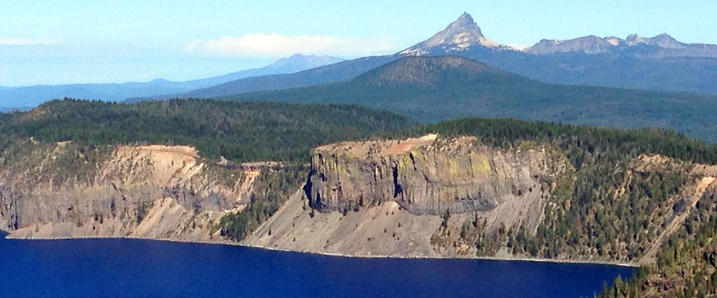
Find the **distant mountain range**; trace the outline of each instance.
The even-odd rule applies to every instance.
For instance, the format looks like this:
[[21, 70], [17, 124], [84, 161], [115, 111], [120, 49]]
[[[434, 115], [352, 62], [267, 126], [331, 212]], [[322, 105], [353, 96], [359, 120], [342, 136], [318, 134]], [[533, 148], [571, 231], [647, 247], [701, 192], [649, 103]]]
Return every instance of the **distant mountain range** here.
[[525, 52], [540, 55], [560, 53], [579, 52], [587, 54], [594, 54], [617, 53], [631, 55], [638, 57], [653, 58], [686, 57], [717, 58], [717, 45], [703, 44], [687, 44], [678, 41], [668, 34], [661, 34], [651, 38], [642, 37], [636, 34], [632, 34], [625, 39], [614, 37], [608, 37], [602, 38], [595, 36], [589, 36], [568, 40], [542, 40], [533, 46], [524, 50]]
[[680, 42], [667, 34], [661, 34], [651, 38], [646, 38], [633, 33], [625, 39], [610, 37], [601, 38], [593, 35], [567, 40], [554, 40], [544, 39], [532, 46], [521, 51], [506, 45], [499, 44], [485, 37], [480, 29], [469, 14], [465, 13], [442, 31], [436, 34], [427, 40], [405, 50], [398, 54], [413, 56], [422, 55], [439, 55], [469, 53], [479, 48], [513, 52], [521, 52], [539, 55], [562, 53], [604, 54], [609, 53], [647, 58], [687, 57], [710, 58], [717, 58], [717, 45], [705, 44], [689, 44]]
[[460, 117], [489, 117], [537, 120], [620, 128], [636, 128], [647, 127], [668, 128], [713, 142], [717, 142], [717, 96], [682, 93], [671, 93], [601, 87], [559, 85], [543, 83], [514, 74], [459, 56], [442, 56], [438, 57], [405, 57], [372, 70], [349, 81], [317, 86], [240, 94], [227, 99], [242, 101], [269, 101], [303, 103], [339, 103], [354, 104], [396, 112], [424, 122], [431, 122]]
[[108, 100], [113, 101], [136, 97], [143, 97], [164, 94], [181, 93], [248, 77], [275, 74], [292, 73], [342, 61], [343, 59], [327, 56], [302, 55], [298, 54], [290, 57], [281, 59], [274, 63], [265, 67], [240, 71], [215, 77], [181, 82], [170, 81], [159, 79], [147, 82], [139, 82], [116, 84], [79, 84], [57, 85], [41, 85], [21, 87], [0, 87], [0, 107], [7, 107], [11, 108], [36, 106], [48, 100], [67, 97]]
[[251, 77], [279, 74], [287, 74], [315, 68], [336, 63], [343, 61], [343, 59], [330, 56], [323, 56], [296, 54], [289, 57], [283, 58], [267, 66], [259, 68], [244, 70], [215, 77], [189, 81], [185, 82], [194, 85], [199, 85], [204, 87], [217, 85], [236, 80]]
[[631, 88], [654, 90], [717, 94], [717, 61], [715, 45], [681, 43], [665, 34], [650, 38], [643, 38], [633, 34], [625, 40], [613, 37], [601, 38], [592, 36], [566, 41], [556, 41], [544, 40], [523, 51], [497, 43], [485, 37], [480, 29], [469, 14], [465, 13], [454, 22], [425, 41], [392, 55], [362, 58], [288, 75], [274, 75], [248, 78], [175, 96], [173, 97], [216, 97], [262, 90], [273, 90], [308, 86], [349, 80], [373, 68], [406, 56], [431, 56], [460, 55], [511, 72], [533, 79], [551, 83]]
[[[543, 40], [522, 51], [493, 41], [484, 36], [480, 28], [469, 14], [464, 13], [446, 28], [424, 41], [392, 55], [365, 57], [331, 64], [337, 58], [323, 57], [310, 57], [313, 63], [301, 63], [301, 67], [278, 66], [240, 72], [214, 78], [184, 82], [171, 82], [159, 80], [147, 83], [96, 85], [36, 86], [27, 91], [22, 88], [0, 89], [0, 106], [32, 106], [47, 99], [68, 96], [82, 98], [99, 98], [107, 100], [117, 100], [129, 98], [128, 102], [174, 98], [199, 97], [224, 97], [236, 94], [267, 90], [278, 90], [347, 81], [378, 67], [407, 56], [435, 56], [458, 55], [510, 72], [532, 79], [548, 83], [576, 85], [583, 85], [697, 93], [717, 94], [717, 46], [705, 44], [688, 44], [680, 42], [665, 34], [649, 38], [632, 35], [625, 38], [588, 36], [565, 41]], [[289, 65], [297, 65], [300, 56], [293, 56]]]
[[[459, 55], [511, 72], [530, 78], [551, 83], [631, 88], [667, 91], [678, 91], [717, 94], [717, 46], [700, 44], [684, 44], [665, 34], [648, 39], [633, 35], [624, 40], [612, 37], [605, 38], [585, 37], [567, 41], [542, 41], [523, 51], [489, 41], [468, 14], [463, 14], [460, 18], [427, 41], [399, 53], [405, 55], [422, 55], [426, 56]], [[437, 43], [431, 40], [442, 41]]]
[[[358, 75], [394, 60], [399, 57], [391, 56], [376, 56], [374, 57], [367, 57], [344, 61], [337, 63], [295, 73], [250, 77], [214, 86], [191, 91], [181, 94], [173, 94], [157, 96], [152, 97], [151, 99], [189, 98], [218, 97], [248, 92], [267, 90], [274, 90], [315, 85], [348, 80], [353, 78]], [[133, 102], [147, 100], [147, 98], [134, 98], [126, 101]]]

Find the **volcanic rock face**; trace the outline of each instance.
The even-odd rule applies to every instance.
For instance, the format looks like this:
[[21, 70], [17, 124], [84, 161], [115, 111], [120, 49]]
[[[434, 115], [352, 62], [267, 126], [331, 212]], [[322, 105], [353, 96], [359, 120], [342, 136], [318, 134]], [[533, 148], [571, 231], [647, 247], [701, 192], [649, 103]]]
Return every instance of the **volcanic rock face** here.
[[10, 237], [26, 238], [109, 237], [139, 237], [143, 238], [205, 241], [217, 236], [216, 224], [224, 214], [242, 209], [248, 203], [253, 181], [259, 173], [254, 171], [229, 170], [204, 162], [192, 147], [174, 146], [118, 146], [101, 150], [90, 150], [67, 143], [31, 145], [19, 159], [0, 163], [0, 227], [10, 232]]
[[437, 33], [430, 38], [399, 53], [400, 55], [413, 56], [419, 56], [431, 54], [437, 51], [445, 54], [462, 52], [472, 47], [477, 47], [494, 48], [504, 50], [508, 49], [512, 50], [512, 48], [498, 44], [493, 41], [486, 38], [482, 33], [480, 28], [469, 14], [464, 13], [457, 19], [443, 30]]
[[605, 39], [592, 35], [584, 37], [563, 41], [557, 40], [550, 40], [544, 39], [533, 46], [525, 50], [526, 52], [536, 54], [548, 54], [560, 52], [583, 52], [587, 54], [596, 54], [609, 52], [611, 47], [619, 45], [620, 41], [615, 39], [605, 38]]
[[717, 57], [717, 45], [705, 44], [690, 44], [680, 42], [668, 34], [662, 34], [649, 38], [643, 37], [636, 34], [631, 34], [625, 39], [614, 37], [605, 37], [603, 38], [592, 35], [568, 40], [558, 40], [544, 39], [532, 46], [524, 50], [523, 52], [540, 55], [562, 53], [581, 52], [587, 54], [620, 53], [652, 58], [679, 57]]
[[505, 201], [522, 200], [541, 200], [541, 190], [550, 187], [541, 187], [562, 172], [564, 167], [544, 149], [507, 152], [479, 145], [474, 137], [438, 139], [436, 135], [428, 135], [420, 138], [400, 141], [347, 142], [319, 147], [313, 152], [312, 171], [305, 189], [311, 206], [321, 211], [342, 211], [393, 201], [414, 214], [437, 214], [492, 210]]

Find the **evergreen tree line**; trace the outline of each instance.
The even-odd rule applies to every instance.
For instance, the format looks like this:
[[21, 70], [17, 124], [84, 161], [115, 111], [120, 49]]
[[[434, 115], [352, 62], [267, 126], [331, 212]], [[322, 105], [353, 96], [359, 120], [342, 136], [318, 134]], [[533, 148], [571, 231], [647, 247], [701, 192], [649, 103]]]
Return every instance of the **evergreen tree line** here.
[[223, 101], [191, 99], [127, 104], [69, 99], [48, 102], [31, 111], [0, 115], [0, 151], [17, 139], [33, 137], [38, 142], [72, 141], [91, 146], [115, 144], [150, 143], [189, 145], [196, 147], [203, 156], [210, 158], [224, 157], [233, 161], [273, 160], [278, 161], [307, 161], [311, 149], [319, 145], [345, 140], [365, 138], [377, 132], [401, 130], [413, 126], [413, 121], [389, 112], [376, 111], [349, 105], [313, 105], [247, 102], [241, 103]]
[[[546, 181], [544, 187], [554, 182], [558, 185], [553, 191], [545, 211], [546, 215], [535, 236], [528, 235], [519, 229], [508, 231], [507, 242], [514, 253], [549, 258], [561, 257], [578, 258], [593, 258], [626, 261], [634, 261], [643, 255], [661, 232], [667, 215], [681, 211], [670, 199], [680, 192], [690, 180], [688, 170], [693, 163], [717, 164], [717, 147], [668, 130], [658, 129], [620, 130], [505, 119], [480, 119], [468, 118], [447, 121], [418, 128], [414, 133], [418, 135], [435, 131], [443, 136], [460, 135], [473, 135], [486, 145], [509, 149], [519, 148], [528, 143], [554, 148], [565, 155], [574, 169], [558, 181]], [[658, 154], [673, 158], [676, 162], [665, 167], [641, 171], [633, 171], [629, 163], [642, 154]], [[492, 243], [505, 241], [505, 235], [494, 235], [495, 239], [483, 236], [475, 245], [483, 250]]]

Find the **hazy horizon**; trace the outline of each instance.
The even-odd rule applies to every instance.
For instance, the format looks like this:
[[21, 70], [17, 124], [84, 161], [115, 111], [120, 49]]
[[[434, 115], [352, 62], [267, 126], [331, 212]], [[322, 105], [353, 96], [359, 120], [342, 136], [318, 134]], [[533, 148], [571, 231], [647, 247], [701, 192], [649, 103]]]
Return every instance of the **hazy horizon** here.
[[196, 79], [267, 65], [276, 60], [296, 53], [334, 56], [347, 58], [395, 53], [425, 39], [443, 28], [464, 12], [470, 13], [488, 38], [500, 43], [518, 47], [530, 46], [543, 38], [566, 39], [589, 35], [625, 37], [633, 32], [648, 37], [666, 32], [684, 43], [717, 43], [717, 37], [709, 33], [717, 24], [712, 12], [717, 11], [717, 3], [684, 4], [676, 1], [651, 1], [583, 3], [579, 1], [504, 1], [497, 3], [477, 3], [470, 1], [457, 1], [436, 6], [434, 1], [400, 1], [389, 4], [341, 1], [328, 3], [308, 1], [302, 3], [221, 1], [205, 4], [188, 1], [163, 1], [148, 3], [141, 1], [125, 1], [113, 3], [74, 0], [59, 7], [56, 1], [6, 3], [0, 15], [6, 25], [0, 28], [0, 86], [10, 87], [43, 84], [143, 82], [161, 78], [176, 81]]

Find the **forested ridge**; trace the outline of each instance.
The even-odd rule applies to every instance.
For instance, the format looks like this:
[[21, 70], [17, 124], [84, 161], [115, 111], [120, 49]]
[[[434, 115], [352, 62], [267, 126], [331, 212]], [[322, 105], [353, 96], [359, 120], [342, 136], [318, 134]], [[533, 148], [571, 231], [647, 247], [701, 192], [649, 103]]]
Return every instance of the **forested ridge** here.
[[413, 121], [389, 112], [377, 111], [350, 105], [313, 105], [270, 103], [241, 103], [194, 99], [126, 104], [68, 99], [48, 102], [31, 111], [0, 115], [0, 126], [3, 137], [0, 141], [0, 150], [19, 138], [31, 138], [40, 142], [72, 141], [91, 146], [118, 144], [149, 143], [188, 145], [196, 147], [202, 156], [213, 158], [223, 157], [236, 162], [265, 160], [282, 161], [307, 161], [309, 150], [319, 145], [338, 141], [365, 138], [375, 133], [405, 129], [415, 125]]
[[392, 111], [426, 123], [436, 122], [461, 117], [511, 118], [534, 121], [546, 121], [616, 128], [620, 129], [653, 127], [673, 129], [684, 134], [710, 142], [717, 142], [717, 117], [713, 111], [717, 108], [717, 95], [709, 95], [584, 86], [548, 84], [503, 71], [463, 57], [445, 56], [441, 57], [406, 57], [371, 70], [349, 81], [301, 88], [239, 94], [225, 99], [240, 101], [269, 101], [303, 103], [334, 103], [357, 104], [368, 107]]
[[669, 129], [629, 129], [621, 130], [606, 128], [563, 124], [539, 121], [535, 122], [512, 119], [470, 118], [462, 118], [426, 125], [417, 129], [415, 134], [436, 132], [445, 136], [456, 135], [470, 135], [478, 137], [483, 144], [499, 147], [516, 147], [523, 142], [530, 141], [547, 144], [552, 143], [569, 153], [572, 163], [578, 167], [590, 156], [628, 160], [640, 154], [659, 154], [679, 159], [703, 163], [717, 163], [717, 146], [700, 141], [675, 132]]

